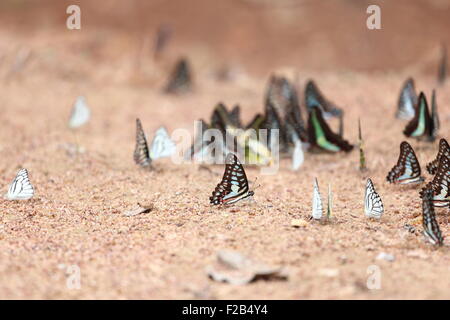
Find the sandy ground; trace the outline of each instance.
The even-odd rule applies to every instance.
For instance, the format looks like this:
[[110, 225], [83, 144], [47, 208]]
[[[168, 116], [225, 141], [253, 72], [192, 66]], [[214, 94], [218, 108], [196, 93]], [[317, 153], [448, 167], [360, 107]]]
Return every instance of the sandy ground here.
[[[105, 61], [104, 52], [122, 48], [112, 40], [106, 44], [95, 38], [45, 30], [29, 36], [1, 32], [2, 44], [0, 102], [2, 126], [0, 133], [0, 183], [3, 195], [19, 167], [27, 168], [37, 192], [32, 200], [22, 202], [0, 201], [0, 298], [5, 299], [131, 299], [444, 299], [450, 299], [450, 230], [447, 209], [437, 209], [437, 218], [446, 241], [445, 246], [437, 250], [424, 243], [417, 217], [421, 214], [420, 188], [390, 186], [385, 180], [387, 173], [396, 162], [406, 123], [393, 118], [400, 87], [408, 75], [415, 75], [417, 88], [429, 94], [436, 85], [434, 75], [418, 74], [416, 68], [395, 72], [314, 71], [306, 69], [299, 72], [297, 86], [302, 89], [308, 78], [314, 77], [324, 93], [345, 110], [345, 137], [353, 143], [357, 142], [357, 118], [361, 117], [369, 171], [363, 175], [358, 170], [359, 152], [335, 155], [306, 155], [305, 163], [299, 172], [291, 172], [289, 159], [282, 160], [278, 174], [261, 176], [258, 168], [246, 168], [249, 180], [259, 179], [254, 202], [242, 202], [228, 208], [210, 207], [208, 197], [222, 176], [223, 166], [211, 166], [211, 173], [194, 164], [176, 165], [166, 159], [155, 161], [156, 171], [146, 173], [133, 163], [135, 118], [139, 116], [149, 137], [162, 124], [171, 132], [179, 127], [193, 131], [193, 120], [207, 118], [218, 100], [228, 104], [241, 103], [244, 120], [250, 120], [255, 113], [263, 110], [263, 93], [269, 74], [255, 75], [239, 71], [233, 81], [216, 81], [213, 70], [205, 67], [212, 60], [194, 64], [196, 86], [194, 93], [179, 97], [166, 96], [161, 91], [170, 63], [146, 60], [137, 66], [134, 54]], [[210, 281], [204, 269], [216, 259], [216, 252], [221, 249], [233, 249], [260, 261], [286, 267], [289, 272], [289, 281], [261, 281], [243, 286], [234, 286]], [[310, 223], [300, 228], [291, 228], [291, 219], [298, 218], [307, 220], [310, 215], [313, 177], [318, 178], [323, 197], [330, 182], [334, 195], [333, 222], [326, 225]], [[385, 214], [379, 222], [365, 219], [363, 204], [365, 181], [370, 176], [385, 205]], [[67, 122], [73, 101], [80, 94], [85, 95], [92, 112], [92, 119], [87, 125], [75, 131], [67, 129]], [[448, 83], [437, 91], [441, 123], [441, 136], [449, 138], [450, 92]], [[437, 144], [423, 144], [408, 139], [415, 149], [423, 170], [437, 151]], [[368, 266], [377, 265], [381, 272], [381, 289], [367, 290]], [[147, 214], [127, 218], [122, 214], [138, 203], [154, 203], [155, 209]], [[69, 289], [66, 284], [70, 277], [63, 266], [79, 266], [81, 289]], [[21, 49], [31, 49], [30, 58], [11, 71]], [[396, 257], [393, 262], [375, 259], [383, 251]], [[83, 154], [70, 153], [71, 144], [84, 148]], [[415, 235], [403, 229], [405, 223], [416, 225]], [[293, 78], [294, 69], [282, 68], [287, 76]]]

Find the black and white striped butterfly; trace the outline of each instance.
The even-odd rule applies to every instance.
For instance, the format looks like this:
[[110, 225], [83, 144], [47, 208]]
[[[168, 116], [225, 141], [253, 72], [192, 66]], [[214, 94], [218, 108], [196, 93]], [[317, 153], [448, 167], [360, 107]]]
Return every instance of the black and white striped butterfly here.
[[370, 218], [374, 218], [378, 219], [381, 218], [381, 217], [384, 212], [384, 207], [381, 198], [377, 192], [376, 191], [372, 182], [370, 178], [368, 178], [367, 181], [365, 192], [365, 215]]
[[30, 182], [28, 175], [28, 171], [25, 169], [21, 169], [17, 174], [14, 180], [10, 185], [7, 193], [5, 197], [9, 200], [26, 200], [32, 198], [34, 194], [34, 189]]
[[396, 116], [397, 118], [406, 120], [410, 120], [414, 118], [415, 112], [415, 105], [417, 104], [418, 98], [415, 89], [414, 81], [412, 78], [408, 78], [405, 82], [401, 90], [400, 95], [398, 102], [398, 106]]
[[136, 145], [134, 153], [134, 161], [139, 165], [146, 168], [150, 168], [151, 166], [152, 159], [150, 157], [149, 150], [147, 142], [144, 131], [143, 130], [141, 122], [139, 119], [136, 119]]
[[254, 195], [254, 191], [249, 191], [249, 184], [243, 167], [234, 153], [228, 153], [226, 160], [225, 171], [221, 182], [217, 185], [210, 198], [210, 203], [215, 205], [224, 204], [231, 204]]
[[423, 192], [423, 200], [422, 205], [423, 213], [422, 211], [423, 217], [423, 232], [425, 236], [432, 244], [437, 245], [443, 245], [443, 238], [438, 224], [436, 220], [433, 203], [433, 190], [427, 187]]
[[449, 188], [450, 182], [450, 158], [444, 156], [440, 158], [438, 168], [436, 173], [432, 181], [425, 186], [420, 193], [421, 198], [424, 199], [425, 193], [428, 189], [432, 190], [432, 200], [435, 207], [450, 207], [450, 192]]
[[400, 153], [399, 158], [397, 163], [391, 170], [388, 174], [386, 178], [388, 182], [398, 184], [413, 184], [420, 183], [424, 181], [424, 179], [421, 175], [421, 168], [414, 151], [410, 144], [404, 141], [400, 145]]
[[439, 148], [438, 153], [436, 157], [432, 162], [428, 163], [426, 167], [428, 172], [433, 175], [435, 174], [438, 168], [439, 162], [441, 158], [441, 157], [445, 157], [450, 158], [450, 147], [446, 139], [442, 138], [439, 143]]
[[312, 211], [312, 218], [316, 220], [320, 220], [322, 218], [323, 214], [323, 207], [321, 197], [319, 190], [317, 179], [315, 178], [314, 182], [313, 191]]

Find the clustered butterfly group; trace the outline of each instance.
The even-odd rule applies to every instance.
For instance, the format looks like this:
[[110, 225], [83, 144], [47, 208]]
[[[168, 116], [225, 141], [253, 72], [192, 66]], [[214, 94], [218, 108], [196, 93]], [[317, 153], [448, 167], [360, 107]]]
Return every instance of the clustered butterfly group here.
[[[303, 151], [335, 153], [340, 151], [349, 152], [355, 147], [343, 138], [343, 110], [325, 98], [313, 80], [308, 81], [305, 88], [305, 103], [308, 113], [307, 126], [302, 119], [299, 102], [295, 88], [286, 78], [271, 76], [265, 100], [265, 113], [256, 115], [248, 125], [243, 126], [240, 117], [240, 106], [235, 106], [230, 112], [221, 102], [215, 108], [209, 125], [200, 119], [204, 129], [211, 128], [220, 130], [225, 135], [243, 128], [241, 136], [234, 136], [246, 151], [243, 157], [260, 160], [259, 164], [267, 164], [270, 157], [270, 150], [251, 140], [248, 133], [250, 129], [278, 130], [280, 152], [292, 154], [292, 169], [297, 171], [304, 161]], [[434, 207], [450, 207], [449, 183], [450, 179], [450, 148], [448, 143], [443, 137], [439, 143], [439, 150], [435, 159], [426, 165], [426, 170], [435, 177], [419, 192], [422, 203], [424, 236], [433, 244], [443, 246], [443, 238], [435, 216]], [[409, 78], [401, 90], [396, 117], [400, 119], [409, 120], [403, 132], [405, 136], [428, 142], [435, 141], [440, 126], [437, 111], [436, 95], [433, 89], [430, 113], [426, 97], [422, 91], [417, 98], [413, 79]], [[244, 168], [235, 153], [222, 145], [214, 151], [225, 156], [225, 173], [209, 198], [211, 205], [229, 205], [253, 196], [255, 192], [250, 189]], [[177, 146], [170, 138], [165, 127], [158, 128], [149, 148], [140, 119], [136, 119], [136, 144], [134, 154], [134, 160], [137, 165], [151, 170], [153, 160], [174, 155]], [[386, 178], [388, 182], [400, 185], [418, 185], [426, 180], [421, 175], [421, 167], [413, 149], [408, 142], [404, 141], [400, 145], [400, 152], [397, 164], [391, 169]], [[191, 90], [191, 78], [187, 60], [181, 60], [177, 65], [165, 90], [169, 94], [180, 94]], [[27, 169], [21, 169], [11, 184], [5, 197], [9, 200], [26, 200], [33, 197], [34, 189], [30, 182]], [[367, 178], [364, 201], [365, 215], [370, 218], [380, 219], [384, 212], [384, 207], [380, 196], [376, 191], [372, 180]], [[328, 204], [327, 213], [325, 217], [317, 179], [314, 182], [311, 219], [318, 220], [329, 219], [332, 211], [332, 198], [330, 185], [328, 188]], [[69, 127], [76, 128], [86, 123], [90, 117], [90, 111], [83, 97], [79, 97], [75, 103], [69, 122]], [[206, 153], [212, 141], [206, 139], [202, 131], [188, 152], [190, 156]], [[360, 122], [359, 124], [360, 169], [365, 170], [365, 161]], [[339, 119], [339, 132], [335, 134], [325, 120], [334, 117]]]

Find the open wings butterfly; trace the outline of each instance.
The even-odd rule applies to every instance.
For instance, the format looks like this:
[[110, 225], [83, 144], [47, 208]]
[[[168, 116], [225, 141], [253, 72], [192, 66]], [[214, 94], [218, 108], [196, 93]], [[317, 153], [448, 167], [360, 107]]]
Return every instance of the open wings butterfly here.
[[374, 218], [378, 219], [381, 218], [381, 217], [384, 212], [384, 207], [381, 198], [377, 192], [376, 191], [372, 182], [370, 178], [368, 178], [367, 181], [365, 192], [365, 215], [370, 218]]
[[425, 186], [420, 193], [421, 198], [424, 199], [425, 193], [428, 189], [432, 190], [432, 199], [434, 207], [443, 207], [450, 206], [450, 194], [449, 190], [450, 180], [450, 160], [447, 156], [440, 157], [438, 168], [436, 173], [432, 181]]
[[148, 168], [152, 166], [151, 165], [152, 159], [151, 160], [147, 142], [144, 131], [143, 130], [141, 122], [139, 119], [136, 119], [136, 144], [134, 154], [134, 161], [139, 165], [142, 167]]
[[31, 198], [34, 194], [34, 189], [30, 182], [28, 175], [28, 171], [25, 169], [20, 169], [13, 181], [10, 185], [7, 193], [5, 197], [9, 200], [26, 200]]
[[243, 167], [235, 154], [229, 153], [226, 157], [225, 171], [221, 182], [217, 185], [210, 198], [210, 203], [215, 205], [224, 204], [231, 204], [254, 195], [254, 191], [249, 191], [249, 187], [247, 178]]
[[450, 158], [450, 147], [446, 139], [442, 138], [439, 143], [439, 150], [437, 155], [435, 159], [431, 162], [427, 164], [426, 168], [429, 173], [434, 175], [438, 169], [439, 161], [441, 157], [445, 157]]
[[434, 208], [432, 199], [433, 197], [433, 192], [430, 188], [426, 188], [423, 192], [423, 200], [422, 205], [423, 213], [422, 211], [423, 217], [423, 232], [425, 236], [432, 244], [439, 245], [443, 245], [443, 238], [438, 224], [436, 220]]
[[388, 182], [398, 184], [407, 184], [420, 183], [425, 180], [421, 175], [421, 168], [414, 151], [412, 147], [404, 140], [400, 145], [400, 153], [397, 164], [391, 169], [386, 178]]

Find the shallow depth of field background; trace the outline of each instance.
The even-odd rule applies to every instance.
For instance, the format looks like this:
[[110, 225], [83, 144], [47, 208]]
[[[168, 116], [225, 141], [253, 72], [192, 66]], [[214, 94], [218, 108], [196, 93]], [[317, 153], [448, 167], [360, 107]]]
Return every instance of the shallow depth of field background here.
[[[215, 299], [353, 299], [450, 298], [449, 218], [447, 209], [435, 209], [447, 245], [437, 251], [422, 241], [420, 220], [421, 206], [417, 188], [391, 186], [384, 180], [387, 173], [396, 162], [405, 122], [393, 118], [400, 88], [407, 76], [414, 76], [417, 90], [422, 90], [429, 96], [436, 87], [441, 124], [440, 136], [449, 139], [450, 83], [438, 87], [436, 81], [441, 44], [450, 45], [450, 4], [447, 0], [381, 1], [347, 0], [318, 1], [308, 0], [246, 0], [60, 1], [4, 0], [0, 2], [0, 183], [3, 195], [20, 166], [28, 169], [37, 193], [31, 201], [19, 202], [0, 201], [0, 299], [32, 298], [63, 299], [74, 298]], [[245, 122], [263, 110], [264, 89], [272, 72], [294, 81], [302, 101], [305, 82], [312, 77], [326, 96], [345, 110], [345, 139], [357, 143], [357, 117], [361, 117], [369, 173], [358, 172], [358, 150], [346, 155], [306, 155], [305, 163], [297, 173], [290, 171], [290, 159], [284, 159], [276, 176], [262, 176], [257, 168], [245, 168], [250, 180], [258, 179], [255, 201], [223, 209], [210, 207], [208, 197], [221, 178], [223, 166], [211, 166], [212, 173], [195, 165], [174, 165], [168, 158], [155, 162], [156, 172], [143, 172], [133, 162], [135, 118], [140, 117], [148, 137], [162, 124], [171, 132], [179, 127], [193, 131], [193, 120], [208, 119], [215, 104], [221, 101], [228, 105], [240, 104]], [[204, 272], [220, 249], [233, 249], [262, 262], [285, 266], [289, 271], [289, 281], [260, 281], [240, 287], [211, 281]], [[299, 229], [291, 227], [292, 218], [307, 220], [310, 214], [313, 178], [317, 176], [323, 197], [330, 182], [334, 195], [334, 223], [323, 225], [311, 223]], [[183, 96], [168, 96], [161, 91], [175, 62], [181, 56], [188, 58], [194, 75], [194, 92]], [[365, 178], [371, 177], [385, 204], [385, 214], [380, 222], [368, 221], [363, 214]], [[75, 132], [66, 127], [72, 105], [78, 95], [84, 95], [93, 114], [90, 122]], [[422, 144], [410, 139], [423, 169], [435, 156], [438, 144]], [[156, 31], [162, 24], [170, 28], [173, 36], [156, 60], [153, 51]], [[382, 29], [370, 31], [366, 26], [366, 8], [371, 4], [381, 5]], [[72, 3], [81, 6], [81, 30], [66, 29], [66, 7]], [[81, 272], [81, 288], [73, 291], [65, 285], [68, 278], [62, 265], [77, 265]], [[381, 290], [367, 290], [367, 267], [377, 264], [382, 274]], [[147, 214], [127, 218], [122, 214], [139, 203], [152, 203], [156, 209]], [[395, 255], [394, 262], [375, 259], [381, 251]], [[403, 227], [405, 223], [416, 226], [416, 234], [408, 233]], [[73, 153], [74, 144], [84, 148], [84, 153]]]

